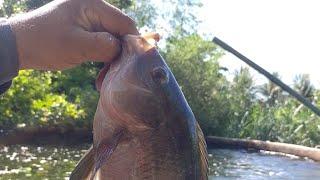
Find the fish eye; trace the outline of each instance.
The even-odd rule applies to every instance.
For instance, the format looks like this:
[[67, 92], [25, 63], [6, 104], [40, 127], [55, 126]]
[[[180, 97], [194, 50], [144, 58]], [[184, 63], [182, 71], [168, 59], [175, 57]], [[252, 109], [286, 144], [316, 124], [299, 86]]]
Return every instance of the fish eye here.
[[152, 70], [151, 75], [152, 77], [154, 82], [158, 84], [164, 84], [168, 83], [169, 79], [168, 73], [166, 69], [162, 67], [156, 67]]

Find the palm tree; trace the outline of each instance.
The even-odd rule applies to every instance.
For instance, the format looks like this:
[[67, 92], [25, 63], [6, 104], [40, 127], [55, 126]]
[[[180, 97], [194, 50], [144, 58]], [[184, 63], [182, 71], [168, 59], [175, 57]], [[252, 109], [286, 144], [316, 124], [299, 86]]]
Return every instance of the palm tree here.
[[[283, 93], [283, 90], [277, 85], [276, 84], [269, 80], [269, 82], [257, 87], [257, 92], [261, 95], [266, 99], [265, 102], [268, 106], [273, 106], [280, 101], [284, 101], [285, 97]], [[280, 79], [280, 75], [276, 72], [275, 71], [272, 75]]]
[[[315, 98], [315, 88], [311, 83], [309, 74], [299, 74], [301, 75], [297, 75], [294, 79], [294, 89], [300, 93], [300, 94], [308, 99], [312, 102], [314, 102]], [[303, 107], [303, 104], [300, 104], [295, 110], [293, 114], [294, 116], [298, 114]]]
[[313, 100], [315, 89], [315, 88], [311, 83], [309, 74], [299, 74], [301, 75], [297, 75], [294, 79], [294, 89], [296, 90], [302, 95], [310, 100]]

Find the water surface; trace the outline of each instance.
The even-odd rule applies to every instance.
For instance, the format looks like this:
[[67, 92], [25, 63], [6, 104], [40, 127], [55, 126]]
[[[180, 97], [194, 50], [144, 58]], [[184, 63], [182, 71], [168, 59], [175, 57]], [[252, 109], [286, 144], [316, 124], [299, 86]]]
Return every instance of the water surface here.
[[[277, 155], [273, 155], [257, 152], [251, 153], [241, 150], [215, 149], [211, 149], [209, 152], [210, 174], [210, 179], [320, 179], [320, 163], [312, 162], [314, 161]], [[29, 146], [17, 145], [4, 147], [0, 147], [0, 180], [18, 179], [25, 180], [30, 179], [34, 180], [43, 179], [54, 180], [67, 179], [77, 162], [89, 147], [89, 144], [82, 144], [84, 145], [72, 146], [43, 146], [27, 145]]]
[[247, 180], [252, 179], [304, 179], [308, 180], [315, 179], [320, 179], [320, 163], [315, 162], [311, 160], [304, 159], [293, 156], [288, 156], [280, 155], [276, 153], [264, 152], [250, 152], [243, 150], [215, 149], [209, 150], [210, 178], [208, 179], [243, 179]]
[[13, 180], [18, 179], [25, 180], [29, 179], [36, 180], [44, 179], [61, 180], [67, 179], [77, 162], [86, 151], [89, 147], [88, 143], [83, 145], [68, 147], [70, 146], [37, 146], [31, 145], [25, 146], [21, 145], [17, 145], [2, 147], [0, 149], [0, 179], [7, 180], [11, 179]]

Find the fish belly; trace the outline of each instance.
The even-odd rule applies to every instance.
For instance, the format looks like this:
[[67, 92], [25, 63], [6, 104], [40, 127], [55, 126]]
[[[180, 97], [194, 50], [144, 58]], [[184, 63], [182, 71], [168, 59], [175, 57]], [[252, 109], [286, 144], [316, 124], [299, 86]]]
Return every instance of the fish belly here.
[[188, 179], [186, 174], [187, 172], [186, 168], [187, 166], [183, 160], [185, 158], [183, 154], [180, 154], [180, 152], [176, 151], [174, 144], [169, 141], [173, 138], [162, 136], [154, 136], [151, 138], [146, 137], [142, 138], [136, 138], [133, 140], [119, 144], [118, 146], [108, 161], [101, 168], [95, 177], [100, 180], [183, 180]]

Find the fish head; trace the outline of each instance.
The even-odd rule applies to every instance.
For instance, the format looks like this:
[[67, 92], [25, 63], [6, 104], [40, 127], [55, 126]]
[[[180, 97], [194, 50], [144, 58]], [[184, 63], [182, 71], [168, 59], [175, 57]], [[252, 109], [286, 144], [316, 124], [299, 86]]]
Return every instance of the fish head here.
[[170, 135], [166, 135], [168, 142], [172, 144], [175, 152], [185, 157], [183, 163], [189, 173], [188, 176], [196, 178], [200, 175], [199, 164], [200, 160], [197, 132], [197, 123], [193, 113], [186, 100], [175, 78], [170, 69], [156, 48], [152, 43], [159, 40], [158, 34], [149, 34], [144, 36], [128, 35], [122, 38], [122, 52], [118, 59], [105, 67], [100, 73], [96, 83], [98, 90], [100, 90], [100, 97], [98, 111], [104, 114], [103, 117], [107, 118], [109, 122], [123, 128], [133, 136], [140, 136], [147, 132], [155, 132], [160, 129], [167, 129]]
[[181, 124], [178, 127], [185, 127], [190, 130], [195, 130], [195, 121], [194, 116], [179, 87], [170, 69], [154, 45], [150, 41], [158, 41], [160, 37], [156, 34], [149, 34], [144, 36], [128, 35], [122, 38], [122, 52], [118, 59], [109, 66], [107, 72], [103, 75], [104, 79], [100, 89], [101, 99], [105, 105], [107, 111], [106, 112], [110, 118], [115, 120], [122, 125], [133, 131], [140, 131], [156, 128], [164, 123], [169, 123], [175, 119], [181, 119], [175, 123]]

